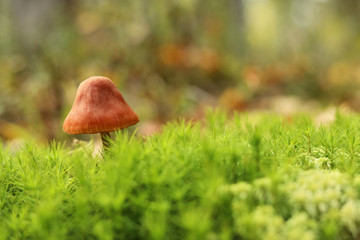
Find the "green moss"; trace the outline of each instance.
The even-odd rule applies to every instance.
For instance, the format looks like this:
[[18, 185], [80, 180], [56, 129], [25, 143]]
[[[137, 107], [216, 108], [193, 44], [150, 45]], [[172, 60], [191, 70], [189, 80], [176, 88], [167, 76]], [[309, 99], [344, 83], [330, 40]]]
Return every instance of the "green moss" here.
[[103, 157], [93, 156], [91, 143], [82, 143], [75, 147], [68, 147], [57, 142], [44, 147], [28, 142], [15, 153], [5, 148], [0, 150], [0, 239], [355, 239], [359, 237], [360, 221], [360, 144], [357, 136], [360, 129], [360, 115], [339, 115], [331, 125], [318, 127], [306, 116], [295, 117], [292, 123], [285, 122], [278, 116], [262, 114], [252, 115], [237, 115], [231, 118], [220, 112], [209, 113], [205, 124], [178, 122], [169, 123], [160, 133], [145, 139], [119, 131], [109, 150]]

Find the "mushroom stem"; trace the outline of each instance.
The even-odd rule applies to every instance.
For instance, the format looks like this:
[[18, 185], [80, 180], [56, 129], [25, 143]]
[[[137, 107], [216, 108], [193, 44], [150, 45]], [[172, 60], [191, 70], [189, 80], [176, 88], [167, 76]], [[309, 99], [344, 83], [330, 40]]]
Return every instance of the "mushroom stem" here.
[[101, 137], [103, 145], [103, 148], [106, 149], [110, 147], [110, 144], [109, 139], [111, 139], [111, 137], [110, 132], [101, 132]]

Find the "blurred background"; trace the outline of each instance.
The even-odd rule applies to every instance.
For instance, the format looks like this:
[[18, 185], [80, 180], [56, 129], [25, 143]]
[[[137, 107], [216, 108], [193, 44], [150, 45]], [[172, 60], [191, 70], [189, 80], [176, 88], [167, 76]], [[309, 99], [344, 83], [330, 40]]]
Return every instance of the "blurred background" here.
[[138, 114], [141, 120], [138, 125], [140, 134], [146, 135], [156, 130], [167, 121], [183, 117], [187, 119], [201, 119], [207, 106], [222, 108], [228, 111], [250, 111], [265, 110], [287, 115], [300, 111], [318, 111], [333, 106], [360, 111], [360, 0], [131, 0], [1, 0], [0, 5], [0, 137], [5, 141], [19, 138], [34, 137], [43, 142], [54, 139], [63, 140], [69, 138], [62, 130], [62, 123], [72, 105], [79, 82], [93, 75], [107, 76], [115, 82], [129, 104]]

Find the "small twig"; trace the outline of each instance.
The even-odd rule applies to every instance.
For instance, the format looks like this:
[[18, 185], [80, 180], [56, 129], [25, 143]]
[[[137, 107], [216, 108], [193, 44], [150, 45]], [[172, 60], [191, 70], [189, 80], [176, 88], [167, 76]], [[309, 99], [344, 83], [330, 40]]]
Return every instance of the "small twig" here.
[[101, 132], [101, 137], [103, 145], [104, 150], [106, 151], [106, 148], [107, 150], [110, 146], [109, 138], [110, 140], [111, 138], [110, 132]]

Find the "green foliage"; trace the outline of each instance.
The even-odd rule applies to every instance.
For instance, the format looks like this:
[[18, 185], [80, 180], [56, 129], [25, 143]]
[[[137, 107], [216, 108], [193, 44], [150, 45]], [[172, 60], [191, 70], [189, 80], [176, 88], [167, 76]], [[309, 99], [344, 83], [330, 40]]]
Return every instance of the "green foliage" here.
[[277, 116], [260, 114], [238, 115], [231, 118], [221, 112], [209, 112], [204, 124], [181, 121], [170, 123], [163, 128], [162, 132], [144, 139], [126, 132], [118, 132], [109, 150], [102, 156], [93, 156], [91, 143], [82, 143], [71, 149], [64, 144], [54, 142], [47, 146], [41, 146], [28, 142], [15, 152], [5, 148], [0, 149], [0, 239], [304, 239], [358, 239], [360, 232], [360, 195], [359, 142], [356, 137], [360, 129], [358, 115], [338, 115], [330, 126], [315, 126], [309, 118], [302, 116], [295, 118], [291, 124], [284, 121]]

